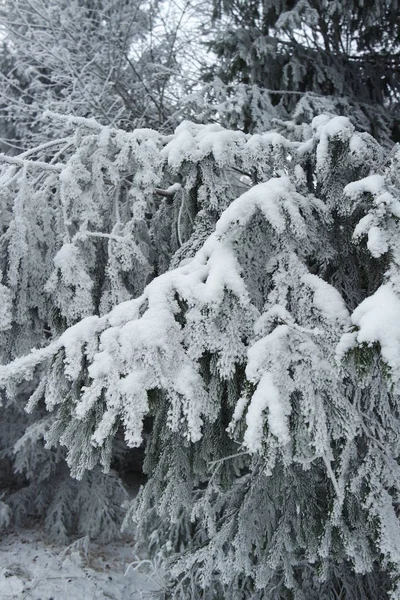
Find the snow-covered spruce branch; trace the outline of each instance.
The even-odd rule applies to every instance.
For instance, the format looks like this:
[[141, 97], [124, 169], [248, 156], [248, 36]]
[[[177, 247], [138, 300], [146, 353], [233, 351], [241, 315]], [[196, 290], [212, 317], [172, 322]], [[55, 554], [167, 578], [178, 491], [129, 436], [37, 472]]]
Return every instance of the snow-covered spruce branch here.
[[[52, 111], [46, 110], [43, 114], [43, 118], [52, 121], [60, 121], [66, 124], [71, 128], [82, 127], [98, 132], [105, 128], [101, 123], [94, 118], [80, 117], [72, 114], [68, 115], [62, 114]], [[106, 128], [112, 133], [118, 133], [120, 130], [116, 128], [108, 127]]]
[[2, 162], [22, 167], [32, 167], [36, 169], [55, 172], [55, 173], [59, 173], [63, 170], [63, 165], [57, 164], [52, 164], [41, 161], [30, 160], [22, 157], [24, 155], [18, 156], [11, 156], [0, 153], [0, 162]]
[[[372, 175], [380, 151], [372, 137], [358, 133], [347, 119], [323, 115], [313, 120], [306, 141], [293, 143], [278, 132], [254, 135], [184, 122], [167, 141], [153, 132], [111, 133], [106, 128], [83, 135], [60, 178], [40, 179], [43, 206], [48, 206], [48, 186], [56, 207], [58, 180], [71, 228], [76, 227], [79, 235], [53, 250], [46, 291], [65, 320], [60, 336], [53, 322], [54, 342], [0, 367], [0, 382], [11, 397], [19, 384], [40, 375], [40, 384], [27, 404], [30, 411], [43, 403], [53, 415], [46, 433], [47, 445], [64, 444], [72, 473], [80, 479], [99, 462], [107, 471], [113, 456], [113, 438], [122, 431], [129, 446], [142, 445], [144, 417], [155, 420], [148, 438], [146, 466], [150, 476], [128, 518], [135, 517], [137, 539], [160, 545], [173, 556], [171, 573], [183, 588], [201, 575], [205, 587], [216, 585], [215, 573], [228, 573], [226, 587], [239, 598], [235, 586], [240, 578], [252, 587], [258, 575], [251, 569], [268, 569], [271, 584], [282, 590], [281, 577], [301, 582], [306, 568], [328, 570], [347, 561], [369, 577], [382, 554], [397, 570], [397, 554], [390, 539], [398, 533], [394, 490], [400, 488], [398, 423], [399, 335], [398, 243], [399, 193], [396, 185], [397, 159], [394, 155], [381, 175]], [[132, 263], [127, 260], [137, 249], [107, 236], [147, 240], [143, 215], [148, 206], [157, 212], [151, 215], [151, 234], [162, 250], [166, 237], [165, 229], [157, 230], [157, 219], [175, 211], [187, 229], [190, 251], [175, 241], [179, 267], [163, 270], [136, 294], [120, 293]], [[186, 221], [179, 195], [152, 204], [158, 188], [168, 192], [170, 182], [179, 178], [193, 223]], [[260, 182], [238, 197], [231, 180], [234, 165], [242, 172], [256, 172]], [[108, 251], [100, 316], [94, 316], [99, 290], [96, 257]], [[127, 194], [117, 183], [132, 172], [132, 193]], [[104, 309], [111, 286], [123, 297]], [[22, 232], [23, 215], [16, 201], [15, 231]], [[86, 229], [111, 233], [79, 240]], [[369, 288], [353, 273], [366, 270]], [[257, 551], [257, 567], [246, 562], [252, 551]], [[25, 266], [23, 254], [13, 276]], [[227, 555], [227, 546], [245, 551]], [[333, 542], [333, 531], [340, 531], [339, 542]], [[359, 554], [360, 542], [369, 554]]]
[[[197, 395], [208, 404], [207, 395], [197, 369], [198, 349], [191, 360], [181, 346], [182, 339], [174, 314], [174, 293], [190, 306], [208, 306], [214, 311], [224, 302], [226, 294], [235, 296], [239, 313], [247, 306], [248, 314], [242, 325], [245, 331], [251, 331], [255, 310], [251, 303], [249, 293], [240, 274], [241, 269], [229, 240], [238, 226], [240, 231], [258, 210], [263, 211], [271, 226], [278, 234], [285, 235], [284, 219], [289, 217], [294, 231], [301, 237], [305, 236], [304, 221], [299, 211], [299, 206], [311, 216], [310, 209], [317, 210], [318, 204], [308, 206], [304, 198], [296, 192], [288, 178], [277, 178], [255, 187], [235, 201], [223, 214], [213, 234], [195, 258], [187, 265], [160, 277], [147, 287], [143, 297], [126, 303], [127, 317], [148, 305], [148, 310], [135, 322], [126, 321], [122, 327], [138, 329], [138, 349], [132, 346], [131, 365], [101, 349], [104, 343], [100, 341], [99, 352], [91, 355], [94, 364], [89, 369], [93, 382], [83, 393], [76, 408], [81, 419], [93, 405], [99, 392], [104, 389], [110, 403], [105, 417], [92, 438], [101, 445], [112, 424], [112, 413], [116, 418], [119, 408], [126, 404], [128, 390], [118, 371], [109, 370], [105, 363], [116, 365], [132, 383], [136, 380], [146, 382], [144, 388], [136, 390], [142, 398], [141, 418], [147, 413], [147, 402], [142, 394], [155, 387], [165, 390], [175, 405], [182, 394], [182, 410], [186, 415], [189, 437], [194, 440], [201, 436], [202, 413], [211, 410], [200, 404], [197, 408], [191, 404], [190, 398]], [[115, 322], [115, 314], [121, 314], [122, 306], [103, 318], [92, 317], [68, 330], [46, 351], [37, 351], [38, 363], [63, 347], [65, 354], [64, 362], [66, 375], [73, 380], [78, 372], [84, 344], [94, 352], [93, 338]], [[241, 343], [234, 351], [234, 355], [228, 360], [232, 348], [219, 347], [221, 375], [228, 377], [233, 371], [235, 362], [244, 358], [245, 347]], [[141, 443], [141, 419], [128, 413], [124, 417], [127, 441], [133, 445]], [[271, 418], [270, 427], [278, 438], [287, 439], [284, 409], [279, 409], [279, 400], [275, 408], [270, 407]], [[34, 352], [25, 364], [17, 361], [3, 372], [3, 377], [20, 374], [22, 365], [25, 378], [28, 371], [33, 372]], [[155, 358], [145, 367], [135, 357], [138, 350], [140, 356], [144, 350]], [[254, 449], [260, 444], [249, 436], [247, 443]], [[172, 359], [175, 365], [175, 375], [171, 375], [168, 365]], [[163, 355], [154, 354], [157, 348], [163, 348]], [[259, 378], [255, 371], [252, 377], [256, 385]], [[46, 399], [47, 405], [54, 405], [54, 400]], [[184, 372], [187, 383], [182, 388]], [[172, 427], [176, 428], [178, 424], [173, 422]], [[155, 333], [153, 322], [158, 328]]]
[[56, 140], [52, 140], [48, 142], [42, 144], [26, 151], [22, 153], [17, 157], [20, 159], [25, 159], [29, 156], [43, 152], [48, 150], [54, 147], [71, 142], [69, 137], [65, 137]]
[[90, 237], [108, 239], [113, 241], [125, 243], [129, 243], [129, 241], [126, 237], [118, 236], [102, 232], [91, 231], [87, 230], [80, 230], [74, 237], [72, 241], [83, 240]]

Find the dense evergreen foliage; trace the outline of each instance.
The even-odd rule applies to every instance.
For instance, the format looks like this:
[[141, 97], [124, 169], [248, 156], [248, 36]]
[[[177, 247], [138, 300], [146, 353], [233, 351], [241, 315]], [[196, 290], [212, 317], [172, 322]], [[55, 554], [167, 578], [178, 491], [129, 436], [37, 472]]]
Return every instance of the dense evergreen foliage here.
[[218, 57], [213, 73], [219, 79], [218, 94], [228, 98], [229, 122], [248, 131], [261, 130], [272, 124], [268, 117], [291, 119], [297, 122], [310, 122], [311, 118], [324, 111], [348, 115], [355, 125], [370, 133], [388, 145], [393, 138], [398, 142], [400, 125], [399, 96], [400, 77], [399, 62], [400, 31], [397, 2], [365, 2], [320, 0], [306, 1], [264, 0], [215, 0], [214, 17], [218, 24], [211, 45]]
[[[0, 437], [4, 494], [0, 506], [0, 523], [6, 526], [25, 512], [41, 516], [54, 539], [66, 540], [71, 531], [107, 539], [116, 534], [125, 493], [120, 477], [134, 457], [127, 448], [144, 448], [147, 482], [126, 510], [125, 527], [134, 528], [137, 552], [158, 557], [166, 568], [168, 597], [179, 599], [379, 599], [400, 597], [400, 416], [399, 412], [400, 350], [400, 152], [396, 142], [399, 28], [396, 3], [228, 1], [215, 4], [207, 35], [218, 61], [207, 73], [205, 86], [163, 115], [152, 110], [147, 125], [161, 124], [158, 130], [134, 128], [138, 119], [130, 112], [111, 124], [68, 90], [71, 111], [58, 97], [43, 106], [74, 115], [45, 114], [46, 129], [35, 123], [30, 133], [40, 145], [17, 155], [4, 155], [0, 181], [1, 239], [0, 383], [4, 391]], [[97, 76], [83, 87], [97, 98]], [[94, 21], [101, 28], [108, 22], [97, 6]], [[181, 121], [171, 135], [167, 119]], [[90, 59], [78, 57], [91, 76]], [[60, 18], [70, 13], [57, 2]], [[45, 64], [55, 73], [58, 62]]]

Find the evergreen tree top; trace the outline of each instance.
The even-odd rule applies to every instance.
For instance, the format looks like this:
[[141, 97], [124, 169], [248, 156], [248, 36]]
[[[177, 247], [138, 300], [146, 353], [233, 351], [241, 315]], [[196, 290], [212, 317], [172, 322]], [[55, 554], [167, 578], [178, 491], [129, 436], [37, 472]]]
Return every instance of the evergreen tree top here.
[[[215, 1], [214, 17], [217, 21], [216, 38], [211, 45], [218, 58], [218, 67], [211, 72], [227, 86], [241, 84], [247, 87], [248, 107], [245, 111], [243, 126], [249, 131], [257, 127], [255, 105], [260, 101], [254, 91], [254, 86], [267, 91], [269, 100], [277, 112], [276, 117], [283, 110], [304, 120], [321, 112], [318, 104], [320, 96], [330, 98], [337, 114], [349, 111], [354, 113], [354, 122], [382, 139], [386, 137], [398, 140], [400, 72], [399, 68], [400, 46], [400, 31], [397, 2], [382, 2], [290, 1], [253, 1]], [[298, 102], [305, 94], [308, 99], [295, 110]], [[230, 94], [235, 95], [234, 87]]]

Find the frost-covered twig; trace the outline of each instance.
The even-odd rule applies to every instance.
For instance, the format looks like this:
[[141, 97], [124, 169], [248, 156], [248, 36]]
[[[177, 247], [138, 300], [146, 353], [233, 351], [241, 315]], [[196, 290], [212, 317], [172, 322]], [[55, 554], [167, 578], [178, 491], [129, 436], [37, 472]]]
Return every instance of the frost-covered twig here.
[[175, 193], [181, 189], [181, 184], [177, 183], [175, 183], [166, 189], [156, 188], [154, 190], [157, 195], [161, 197], [172, 198], [174, 197]]
[[250, 455], [250, 453], [246, 451], [245, 451], [243, 452], [242, 452], [227, 456], [217, 460], [211, 461], [208, 463], [210, 467], [212, 467], [218, 464], [241, 456]]
[[65, 138], [61, 138], [47, 142], [28, 150], [17, 156], [19, 157], [16, 158], [24, 159], [27, 157], [38, 153], [58, 145], [61, 144], [68, 142], [71, 139], [67, 137], [63, 137]]
[[4, 162], [12, 165], [16, 165], [22, 167], [32, 167], [52, 171], [58, 173], [62, 171], [64, 165], [56, 164], [52, 164], [41, 161], [37, 161], [24, 159], [17, 156], [15, 157], [6, 155], [2, 153], [0, 155], [0, 162]]
[[85, 231], [79, 231], [73, 238], [73, 240], [83, 240], [88, 237], [100, 238], [109, 239], [113, 241], [125, 243], [130, 243], [127, 237], [113, 235], [113, 234], [91, 231], [83, 230]]
[[147, 559], [140, 559], [136, 556], [134, 561], [130, 563], [127, 567], [123, 576], [127, 576], [130, 570], [133, 570], [134, 572], [139, 571], [144, 567], [146, 570], [145, 574], [147, 578], [159, 588], [158, 592], [163, 591], [167, 589], [166, 583], [160, 574], [161, 567], [160, 562], [155, 559], [151, 560]]

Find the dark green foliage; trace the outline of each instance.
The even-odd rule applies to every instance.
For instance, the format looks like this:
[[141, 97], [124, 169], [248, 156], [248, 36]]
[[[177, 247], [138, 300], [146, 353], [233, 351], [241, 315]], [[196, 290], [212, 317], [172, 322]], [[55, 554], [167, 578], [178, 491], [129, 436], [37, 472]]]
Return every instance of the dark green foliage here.
[[326, 98], [332, 112], [350, 115], [357, 126], [370, 131], [376, 138], [388, 143], [393, 139], [397, 141], [400, 118], [399, 103], [400, 81], [400, 25], [398, 17], [399, 6], [397, 1], [366, 2], [313, 0], [308, 1], [260, 0], [245, 1], [237, 0], [214, 1], [214, 19], [219, 23], [215, 39], [211, 44], [219, 59], [215, 67], [207, 76], [216, 75], [228, 88], [228, 96], [236, 94], [235, 85], [245, 85], [247, 99], [242, 108], [244, 114], [242, 124], [245, 130], [251, 131], [258, 128], [255, 100], [256, 88], [267, 91], [270, 104], [265, 100], [257, 110], [270, 110], [274, 107], [275, 116], [288, 119], [292, 114], [298, 122], [306, 120], [321, 111], [321, 98]]

